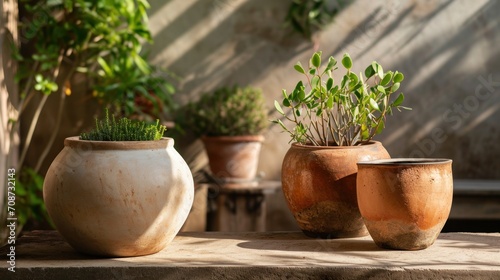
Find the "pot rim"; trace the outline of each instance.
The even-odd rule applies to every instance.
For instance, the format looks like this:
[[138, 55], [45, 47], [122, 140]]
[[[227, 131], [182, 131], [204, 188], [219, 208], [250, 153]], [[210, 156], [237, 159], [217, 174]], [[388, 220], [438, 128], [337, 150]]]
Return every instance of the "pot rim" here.
[[263, 142], [266, 138], [262, 135], [236, 135], [234, 136], [201, 136], [202, 141], [223, 142]]
[[291, 146], [299, 148], [310, 149], [357, 149], [373, 145], [381, 145], [383, 144], [379, 141], [370, 140], [368, 143], [364, 143], [360, 145], [354, 146], [319, 146], [304, 144], [297, 142], [292, 143]]
[[358, 166], [407, 166], [428, 165], [445, 164], [452, 163], [452, 159], [440, 158], [393, 158], [389, 159], [379, 159], [375, 160], [363, 161], [357, 163]]
[[81, 140], [79, 136], [72, 136], [64, 139], [64, 146], [74, 147], [79, 148], [85, 148], [86, 145], [89, 150], [120, 150], [153, 149], [161, 149], [175, 146], [174, 145], [174, 139], [169, 137], [163, 137], [159, 140], [143, 141], [103, 141], [85, 140]]

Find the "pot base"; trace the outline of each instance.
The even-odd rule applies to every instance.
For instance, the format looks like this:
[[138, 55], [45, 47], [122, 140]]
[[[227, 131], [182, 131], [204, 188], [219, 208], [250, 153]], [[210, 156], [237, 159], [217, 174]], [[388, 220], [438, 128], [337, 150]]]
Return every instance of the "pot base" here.
[[365, 219], [366, 224], [374, 241], [379, 247], [387, 249], [404, 250], [420, 250], [425, 249], [433, 244], [440, 232], [444, 224], [440, 224], [428, 229], [421, 229], [414, 224], [402, 222], [397, 220], [381, 221], [369, 221]]
[[358, 237], [365, 236], [369, 234], [361, 218], [358, 208], [343, 202], [335, 201], [323, 201], [303, 210], [295, 213], [295, 217], [300, 227], [305, 234], [310, 237], [326, 239], [333, 238], [339, 238]]
[[348, 238], [363, 237], [368, 235], [368, 233], [366, 230], [362, 230], [349, 232], [344, 231], [332, 232], [314, 232], [303, 230], [301, 231], [308, 237], [320, 239], [331, 239], [344, 238]]

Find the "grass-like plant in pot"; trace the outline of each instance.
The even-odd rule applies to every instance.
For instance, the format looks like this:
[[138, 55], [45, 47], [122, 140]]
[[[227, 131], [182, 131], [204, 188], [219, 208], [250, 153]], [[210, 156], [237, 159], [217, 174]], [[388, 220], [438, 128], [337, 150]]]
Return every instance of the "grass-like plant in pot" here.
[[190, 103], [185, 107], [183, 125], [192, 130], [194, 134], [202, 139], [206, 150], [212, 175], [217, 178], [232, 182], [247, 181], [253, 181], [256, 176], [260, 150], [264, 138], [261, 133], [268, 125], [267, 113], [265, 107], [265, 101], [261, 90], [256, 88], [235, 86], [221, 88], [209, 93], [204, 93], [198, 101]]
[[[380, 142], [371, 139], [383, 130], [387, 116], [392, 114], [394, 109], [409, 109], [401, 105], [405, 96], [401, 93], [393, 99], [404, 78], [403, 74], [397, 71], [384, 71], [381, 65], [375, 61], [368, 65], [363, 73], [356, 74], [352, 71], [353, 63], [348, 53], [343, 56], [341, 63], [346, 72], [341, 75], [335, 74], [338, 69], [337, 62], [333, 57], [329, 57], [326, 67], [321, 68], [321, 52], [317, 52], [312, 55], [307, 70], [298, 62], [294, 67], [296, 71], [305, 76], [305, 83], [301, 79], [290, 94], [284, 89], [282, 102], [275, 101], [276, 110], [282, 117], [273, 121], [281, 126], [291, 137], [291, 147], [285, 156], [282, 167], [282, 187], [289, 207], [303, 232], [308, 236], [325, 238], [362, 236], [368, 234], [359, 212], [356, 195], [356, 182], [357, 162], [366, 160], [390, 158], [390, 156]], [[287, 121], [294, 125], [288, 127]]]
[[165, 129], [164, 125], [134, 121], [124, 118], [118, 119], [106, 113], [104, 120], [97, 120], [95, 129], [80, 136], [66, 138], [63, 149], [49, 167], [44, 184], [44, 198], [48, 212], [58, 230], [71, 246], [81, 252], [95, 255], [124, 257], [150, 254], [160, 251], [172, 241], [186, 219], [193, 203], [194, 188], [192, 175], [187, 164], [174, 148], [174, 139], [163, 137]]

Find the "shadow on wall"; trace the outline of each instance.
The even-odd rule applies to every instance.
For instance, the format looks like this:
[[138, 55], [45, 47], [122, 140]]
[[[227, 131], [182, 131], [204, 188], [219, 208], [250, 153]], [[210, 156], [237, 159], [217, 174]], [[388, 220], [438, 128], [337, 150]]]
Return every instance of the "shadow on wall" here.
[[[165, 66], [182, 78], [175, 99], [182, 104], [218, 87], [237, 83], [243, 85], [250, 84], [264, 87], [268, 104], [280, 97], [281, 89], [293, 87], [299, 78], [291, 66], [300, 59], [303, 63], [317, 47], [327, 55], [341, 56], [347, 50], [355, 61], [367, 62], [376, 59], [389, 69], [399, 70], [407, 76], [402, 88], [406, 98], [405, 104], [414, 110], [398, 114], [387, 121], [387, 129], [378, 138], [394, 157], [442, 157], [454, 159], [453, 170], [455, 178], [500, 179], [500, 149], [497, 145], [500, 129], [497, 121], [500, 117], [500, 17], [500, 2], [492, 0], [472, 1], [372, 1], [368, 7], [362, 0], [355, 0], [351, 6], [339, 13], [333, 23], [320, 33], [315, 44], [282, 27], [290, 0], [269, 1], [265, 0], [170, 0], [166, 1], [152, 1], [150, 15], [152, 33], [156, 43], [151, 49], [151, 56], [158, 65]], [[278, 179], [282, 157], [288, 146], [287, 139], [279, 135], [275, 127], [271, 127], [270, 137], [276, 142], [263, 151], [268, 178]], [[274, 202], [274, 217], [278, 217], [283, 205]], [[202, 146], [198, 145], [195, 155], [202, 153]], [[177, 141], [185, 146], [188, 141]], [[270, 166], [276, 166], [276, 170], [271, 170]]]
[[[312, 44], [304, 40], [300, 35], [292, 33], [291, 29], [284, 28], [284, 19], [289, 0], [267, 1], [263, 0], [243, 1], [232, 1], [214, 0], [208, 1], [170, 1], [152, 9], [151, 21], [157, 21], [161, 17], [169, 17], [162, 21], [164, 28], [159, 30], [152, 30], [156, 44], [152, 50], [152, 56], [159, 65], [168, 65], [168, 68], [182, 76], [183, 80], [180, 86], [180, 93], [177, 97], [183, 104], [187, 99], [194, 98], [204, 91], [209, 91], [221, 86], [234, 84], [247, 85], [259, 80], [277, 65], [287, 62], [290, 58], [308, 49]], [[165, 14], [174, 6], [180, 9], [179, 14]], [[165, 54], [161, 53], [170, 48]]]
[[[222, 86], [237, 84], [258, 86], [259, 82], [268, 75], [273, 75], [272, 71], [281, 64], [288, 63], [289, 59], [304, 51], [312, 44], [302, 38], [300, 34], [291, 33], [291, 29], [283, 27], [289, 0], [266, 1], [262, 0], [243, 1], [203, 0], [173, 0], [165, 3], [158, 1], [153, 2], [150, 16], [152, 33], [156, 43], [152, 46], [151, 54], [156, 63], [166, 67], [181, 77], [179, 90], [175, 97], [180, 104], [197, 99], [200, 94], [211, 91]], [[177, 147], [182, 154], [190, 156], [202, 152], [202, 146], [196, 144], [191, 147]], [[269, 109], [273, 99], [270, 92], [265, 92]], [[191, 138], [186, 141], [177, 141], [179, 145], [192, 143]]]
[[[407, 97], [406, 104], [414, 109], [398, 115], [387, 123], [388, 127], [379, 138], [394, 157], [445, 157], [454, 159], [454, 174], [458, 178], [500, 179], [499, 149], [496, 144], [500, 128], [495, 121], [499, 116], [500, 60], [498, 62], [500, 37], [500, 3], [494, 0], [472, 3], [447, 0], [449, 1], [426, 1], [398, 2], [389, 6], [375, 1], [355, 25], [346, 14], [354, 12], [357, 8], [342, 10], [330, 28], [345, 27], [345, 36], [324, 39], [332, 33], [324, 32], [318, 43], [324, 52], [338, 57], [345, 49], [355, 58], [375, 58], [385, 64], [406, 74], [406, 80], [402, 87]], [[152, 27], [156, 43], [151, 52], [158, 64], [164, 65], [182, 77], [179, 93], [176, 97], [181, 104], [221, 85], [266, 83], [271, 90], [267, 98], [271, 101], [278, 97], [282, 87], [289, 87], [298, 77], [283, 77], [272, 80], [265, 77], [284, 75], [278, 70], [314, 52], [314, 44], [288, 32], [283, 26], [288, 0], [270, 1], [225, 1], [221, 0], [201, 1], [172, 1], [152, 3], [151, 21], [163, 23]], [[352, 6], [361, 5], [358, 0]]]
[[[485, 1], [480, 9], [473, 13], [468, 10], [468, 4], [451, 1], [440, 2], [436, 1], [427, 2], [415, 1], [405, 7], [401, 6], [394, 9], [377, 7], [365, 17], [347, 34], [341, 44], [329, 54], [338, 56], [345, 50], [354, 50], [358, 52], [352, 57], [377, 57], [377, 60], [390, 62], [391, 69], [397, 69], [407, 76], [402, 88], [405, 93], [407, 106], [412, 107], [414, 111], [398, 114], [387, 122], [387, 128], [379, 138], [384, 144], [393, 157], [442, 157], [454, 159], [454, 177], [459, 178], [500, 179], [500, 149], [497, 144], [500, 132], [500, 127], [497, 121], [500, 117], [500, 50], [496, 47], [500, 42], [500, 19], [497, 15], [500, 10], [500, 1]], [[452, 15], [449, 9], [461, 9], [470, 13], [464, 21], [456, 20], [468, 13], [459, 13], [459, 18]], [[388, 18], [390, 22], [380, 23]], [[453, 25], [458, 22], [462, 25]]]
[[[390, 153], [394, 156], [417, 157], [442, 157], [454, 159], [454, 178], [500, 179], [500, 149], [497, 144], [500, 132], [500, 127], [497, 121], [500, 117], [500, 72], [499, 49], [493, 46], [500, 44], [500, 19], [496, 15], [500, 10], [500, 1], [489, 1], [482, 8], [472, 15], [460, 26], [447, 26], [442, 33], [433, 34], [428, 40], [428, 45], [413, 46], [410, 53], [395, 62], [394, 68], [399, 69], [406, 74], [408, 87], [403, 91], [407, 92], [407, 104], [413, 108], [412, 112], [398, 115], [398, 124], [391, 122], [382, 139], [386, 146], [393, 149]], [[424, 17], [411, 28], [415, 29], [403, 42], [396, 44], [396, 48], [404, 48], [426, 28], [433, 28], [431, 19], [438, 15], [433, 11], [429, 16]], [[444, 11], [450, 4], [446, 2], [434, 11]]]

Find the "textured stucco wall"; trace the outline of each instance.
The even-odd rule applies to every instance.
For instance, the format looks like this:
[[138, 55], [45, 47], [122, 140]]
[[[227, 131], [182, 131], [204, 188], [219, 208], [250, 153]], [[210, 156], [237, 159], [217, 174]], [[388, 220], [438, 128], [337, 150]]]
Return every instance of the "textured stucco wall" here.
[[[375, 139], [382, 141], [393, 157], [444, 157], [453, 159], [454, 177], [459, 178], [484, 179], [500, 179], [500, 148], [497, 144], [500, 137], [500, 54], [500, 2], [492, 0], [473, 1], [461, 0], [355, 1], [336, 16], [335, 21], [315, 36], [313, 42], [309, 42], [282, 26], [290, 0], [232, 0], [172, 0], [168, 1], [151, 1], [150, 22], [155, 41], [151, 49], [152, 59], [156, 64], [167, 67], [181, 78], [176, 99], [182, 104], [204, 92], [212, 90], [219, 86], [235, 84], [249, 84], [263, 89], [270, 111], [275, 98], [280, 98], [281, 88], [291, 89], [300, 77], [293, 69], [293, 64], [299, 60], [305, 65], [313, 51], [322, 49], [324, 57], [331, 55], [339, 59], [344, 52], [349, 52], [354, 61], [355, 71], [361, 71], [373, 60], [377, 60], [386, 69], [399, 70], [407, 76], [401, 90], [406, 94], [406, 102], [413, 110], [400, 113], [388, 120], [386, 130]], [[271, 127], [266, 134], [267, 140], [264, 145], [260, 167], [268, 179], [279, 179], [282, 159], [289, 146], [289, 138], [276, 127]], [[283, 201], [278, 197], [271, 208], [276, 210], [271, 221], [290, 220], [289, 215], [281, 210]]]
[[[300, 77], [291, 66], [300, 59], [305, 64], [313, 51], [322, 49], [324, 56], [333, 55], [339, 59], [345, 51], [353, 57], [355, 70], [360, 71], [374, 59], [387, 69], [399, 70], [407, 76], [401, 90], [406, 94], [406, 105], [412, 107], [414, 111], [398, 113], [387, 121], [387, 129], [376, 139], [382, 141], [393, 157], [445, 157], [454, 159], [454, 170], [456, 178], [500, 179], [500, 149], [496, 144], [500, 136], [500, 55], [500, 17], [500, 1], [381, 1], [355, 1], [338, 15], [333, 23], [329, 25], [310, 42], [284, 28], [283, 21], [289, 1], [243, 0], [226, 1], [218, 0], [173, 0], [169, 1], [151, 1], [150, 21], [155, 43], [150, 49], [154, 63], [167, 67], [181, 78], [177, 100], [182, 104], [202, 93], [223, 85], [250, 84], [264, 89], [270, 110], [275, 97], [279, 99], [281, 88], [291, 89]], [[281, 160], [288, 147], [288, 137], [275, 127], [270, 128], [262, 155], [261, 168], [268, 178], [279, 178]]]

